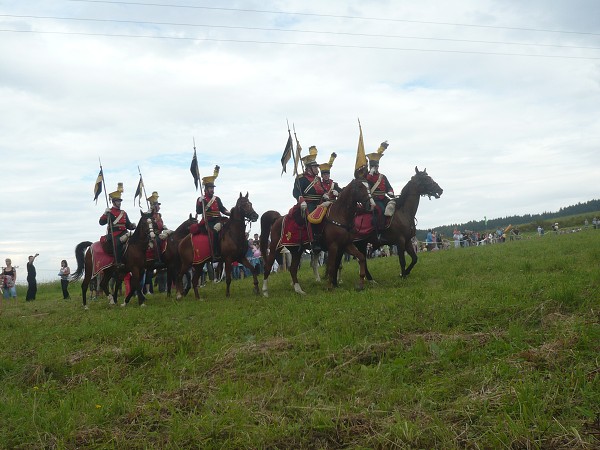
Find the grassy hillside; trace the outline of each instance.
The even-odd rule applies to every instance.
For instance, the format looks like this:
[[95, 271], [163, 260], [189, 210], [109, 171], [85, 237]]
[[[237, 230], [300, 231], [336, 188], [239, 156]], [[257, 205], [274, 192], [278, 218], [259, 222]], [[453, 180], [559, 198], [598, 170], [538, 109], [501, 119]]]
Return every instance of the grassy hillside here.
[[0, 448], [450, 448], [499, 448], [590, 449], [600, 447], [600, 230], [547, 236], [489, 246], [454, 249], [423, 254], [409, 279], [400, 280], [397, 258], [369, 260], [370, 270], [380, 283], [355, 293], [356, 262], [346, 265], [341, 288], [329, 293], [313, 281], [306, 266], [300, 275], [307, 297], [292, 294], [288, 273], [271, 276], [270, 299], [251, 295], [251, 280], [234, 281], [231, 298], [225, 299], [223, 284], [211, 285], [201, 289], [202, 302], [188, 297], [178, 303], [158, 294], [150, 298], [147, 306], [110, 307], [105, 300], [92, 302], [89, 311], [82, 310], [76, 285], [70, 287], [73, 300], [63, 301], [58, 284], [42, 285], [36, 302], [24, 303], [24, 289], [17, 303], [4, 300], [0, 320]]

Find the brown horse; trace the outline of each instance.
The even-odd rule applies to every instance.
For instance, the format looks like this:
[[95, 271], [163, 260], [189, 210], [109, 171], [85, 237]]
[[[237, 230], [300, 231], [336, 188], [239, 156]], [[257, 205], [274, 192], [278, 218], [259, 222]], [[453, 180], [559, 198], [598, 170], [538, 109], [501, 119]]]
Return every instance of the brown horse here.
[[[154, 238], [154, 229], [151, 214], [140, 211], [141, 217], [134, 232], [127, 242], [123, 257], [124, 267], [123, 271], [116, 271], [115, 266], [111, 265], [105, 269], [99, 287], [109, 299], [111, 304], [115, 304], [125, 273], [131, 273], [130, 292], [121, 306], [126, 306], [133, 295], [137, 291], [139, 305], [144, 306], [145, 298], [139, 286], [146, 262], [146, 252], [150, 239]], [[86, 302], [86, 294], [93, 273], [91, 246], [93, 242], [85, 241], [77, 245], [75, 249], [75, 254], [77, 262], [77, 269], [71, 276], [72, 281], [79, 280], [85, 274], [81, 288], [84, 309], [88, 309]], [[108, 293], [108, 282], [114, 275], [116, 281], [113, 294]]]
[[[221, 253], [221, 258], [225, 265], [226, 279], [226, 296], [230, 297], [230, 290], [232, 267], [233, 262], [237, 261], [249, 269], [253, 275], [254, 281], [254, 293], [259, 294], [258, 286], [257, 271], [251, 264], [246, 257], [248, 249], [248, 241], [246, 237], [246, 221], [256, 222], [259, 216], [254, 210], [248, 196], [248, 192], [244, 197], [241, 192], [239, 197], [231, 212], [229, 219], [225, 222], [219, 234]], [[205, 263], [211, 263], [211, 259], [198, 264], [193, 264], [194, 254], [192, 243], [192, 236], [189, 235], [182, 239], [179, 245], [179, 252], [181, 263], [177, 284], [178, 299], [182, 293], [181, 281], [184, 274], [193, 266], [194, 272], [192, 283], [194, 290], [195, 298], [199, 299], [198, 282]]]
[[[442, 188], [427, 174], [426, 170], [420, 171], [415, 166], [415, 174], [402, 190], [400, 195], [396, 199], [396, 209], [389, 224], [381, 234], [381, 242], [379, 241], [375, 229], [365, 237], [355, 242], [360, 251], [365, 255], [368, 242], [372, 244], [374, 249], [384, 244], [396, 245], [401, 269], [401, 277], [406, 278], [417, 263], [417, 255], [411, 241], [416, 234], [415, 218], [421, 196], [440, 198], [443, 192]], [[406, 267], [405, 251], [411, 256], [411, 264]], [[369, 282], [374, 279], [366, 268], [366, 275]]]
[[[337, 200], [332, 203], [318, 231], [319, 237], [317, 244], [328, 253], [327, 270], [328, 288], [337, 287], [337, 274], [343, 252], [347, 252], [354, 256], [358, 259], [360, 270], [359, 274], [360, 278], [358, 289], [363, 289], [366, 270], [365, 256], [356, 247], [353, 242], [354, 215], [355, 217], [359, 202], [365, 210], [371, 210], [374, 204], [366, 180], [354, 179], [341, 191]], [[284, 217], [276, 211], [266, 211], [261, 218], [261, 252], [265, 260], [264, 277], [262, 291], [264, 296], [268, 297], [268, 278], [277, 253], [281, 250], [282, 245], [280, 245], [283, 221]], [[302, 245], [287, 247], [292, 255], [290, 271], [295, 292], [305, 294], [298, 282], [297, 274], [301, 256], [305, 249]], [[267, 244], [269, 250], [267, 256]]]
[[166, 249], [161, 254], [161, 258], [167, 267], [167, 296], [171, 296], [171, 288], [173, 283], [176, 279], [180, 272], [181, 262], [179, 255], [179, 242], [189, 234], [190, 225], [198, 223], [191, 213], [187, 219], [171, 233], [168, 233]]

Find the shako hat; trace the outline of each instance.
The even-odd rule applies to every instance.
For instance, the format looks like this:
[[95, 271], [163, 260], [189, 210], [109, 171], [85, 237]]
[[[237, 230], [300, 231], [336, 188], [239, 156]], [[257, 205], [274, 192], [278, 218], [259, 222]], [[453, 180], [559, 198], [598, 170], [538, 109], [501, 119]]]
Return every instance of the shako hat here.
[[109, 196], [111, 199], [111, 201], [118, 200], [122, 200], [122, 194], [124, 190], [122, 181], [121, 183], [120, 181], [118, 184], [117, 190], [115, 191], [110, 193]]
[[384, 152], [387, 148], [389, 144], [385, 141], [380, 144], [380, 145], [377, 151], [378, 152], [371, 153], [367, 155], [366, 155], [369, 160], [369, 166], [377, 166], [379, 165], [379, 161], [383, 155]]
[[159, 195], [158, 195], [157, 191], [153, 191], [151, 196], [147, 198], [147, 199], [151, 206], [152, 205], [156, 204], [160, 205], [161, 203], [158, 202]]
[[220, 169], [220, 168], [217, 164], [214, 169], [213, 174], [212, 176], [207, 176], [202, 178], [202, 184], [206, 187], [215, 187], [214, 180], [218, 177]]
[[309, 154], [301, 158], [302, 161], [305, 167], [317, 165], [316, 159], [318, 152], [316, 146], [311, 146], [309, 149]]
[[334, 160], [336, 159], [337, 155], [334, 151], [330, 157], [329, 161], [326, 163], [320, 164], [319, 166], [321, 173], [329, 173], [333, 164]]

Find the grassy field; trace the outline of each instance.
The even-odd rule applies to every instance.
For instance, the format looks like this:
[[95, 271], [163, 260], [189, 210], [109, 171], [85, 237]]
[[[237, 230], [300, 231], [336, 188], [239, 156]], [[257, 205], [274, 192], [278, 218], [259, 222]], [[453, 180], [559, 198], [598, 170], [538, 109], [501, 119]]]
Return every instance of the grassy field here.
[[355, 293], [356, 262], [345, 265], [342, 287], [329, 293], [313, 281], [306, 264], [300, 281], [308, 296], [293, 295], [287, 273], [274, 274], [270, 280], [270, 299], [251, 295], [251, 280], [234, 281], [230, 299], [224, 297], [224, 284], [209, 285], [201, 290], [202, 302], [189, 296], [178, 303], [159, 294], [148, 299], [148, 308], [139, 308], [134, 301], [126, 308], [112, 307], [104, 300], [90, 302], [90, 311], [82, 310], [78, 285], [70, 285], [72, 301], [62, 300], [59, 284], [40, 285], [37, 301], [25, 304], [23, 287], [17, 302], [4, 300], [0, 320], [0, 448], [36, 449], [41, 448], [343, 448], [600, 449], [600, 230], [538, 237], [484, 247], [463, 248], [423, 254], [409, 279], [400, 280], [397, 257], [369, 260], [370, 269], [379, 283]]

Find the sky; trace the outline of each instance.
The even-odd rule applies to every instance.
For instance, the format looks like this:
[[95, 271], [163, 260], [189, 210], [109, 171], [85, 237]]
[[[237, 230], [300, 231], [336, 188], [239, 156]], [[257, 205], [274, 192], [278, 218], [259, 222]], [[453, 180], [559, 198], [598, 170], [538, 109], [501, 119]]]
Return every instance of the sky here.
[[[600, 139], [600, 3], [595, 0], [506, 0], [408, 1], [218, 0], [109, 1], [91, 0], [5, 0], [0, 3], [0, 153], [2, 168], [0, 261], [10, 256], [23, 282], [28, 254], [40, 253], [36, 263], [39, 281], [56, 280], [62, 258], [75, 268], [74, 247], [81, 241], [96, 241], [106, 230], [97, 223], [106, 206], [104, 192], [95, 204], [92, 189], [102, 163], [108, 193], [124, 182], [123, 208], [136, 223], [141, 209], [132, 202], [141, 171], [147, 194], [159, 192], [165, 224], [174, 229], [195, 211], [196, 191], [189, 169], [195, 140], [201, 176], [211, 175], [215, 165], [222, 167], [215, 188], [227, 208], [233, 207], [240, 193], [247, 194], [259, 215], [270, 209], [286, 212], [293, 204], [293, 162], [283, 174], [280, 159], [288, 137], [288, 124], [294, 126], [305, 155], [310, 145], [317, 146], [319, 164], [337, 152], [331, 175], [342, 187], [352, 180], [361, 121], [366, 153], [374, 152], [384, 139], [390, 143], [379, 166], [398, 194], [417, 168], [426, 170], [445, 191], [440, 199], [422, 199], [417, 215], [419, 229], [483, 219], [550, 211], [599, 197]], [[256, 222], [249, 233], [261, 232]]]

